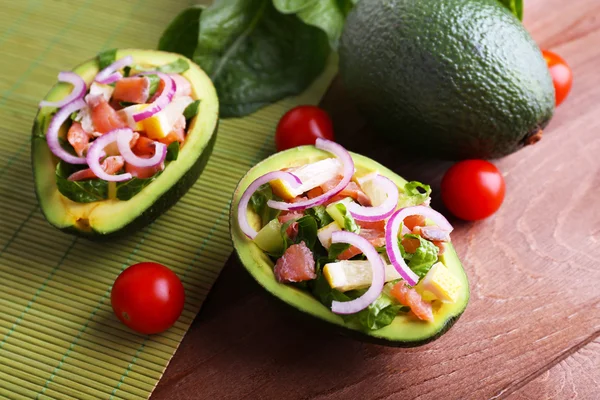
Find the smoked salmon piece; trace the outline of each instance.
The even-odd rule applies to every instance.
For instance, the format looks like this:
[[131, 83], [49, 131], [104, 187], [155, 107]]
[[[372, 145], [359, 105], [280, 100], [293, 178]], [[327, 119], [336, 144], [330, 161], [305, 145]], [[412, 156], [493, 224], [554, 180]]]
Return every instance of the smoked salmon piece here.
[[410, 287], [405, 281], [398, 282], [392, 289], [391, 293], [401, 304], [410, 307], [412, 313], [419, 319], [432, 322], [434, 320], [432, 306], [430, 303], [424, 301], [419, 293], [415, 289]]
[[[109, 156], [102, 162], [101, 166], [105, 172], [112, 175], [116, 173], [122, 169], [124, 165], [124, 160], [122, 156]], [[68, 180], [73, 181], [77, 181], [89, 179], [96, 179], [97, 177], [90, 168], [78, 171], [72, 174], [68, 178]]]
[[106, 133], [118, 128], [124, 128], [128, 127], [127, 123], [121, 117], [114, 108], [113, 109], [102, 96], [94, 96], [89, 98], [88, 104], [91, 109], [91, 116], [93, 124], [97, 132], [102, 133]]
[[150, 87], [150, 82], [148, 78], [144, 77], [128, 77], [120, 79], [116, 82], [113, 94], [113, 101], [120, 102], [124, 102], [141, 104], [146, 102], [148, 99]]
[[90, 135], [84, 131], [80, 122], [74, 121], [68, 131], [67, 135], [67, 139], [75, 151], [78, 156], [83, 157], [87, 151], [88, 147], [89, 147]]
[[282, 257], [277, 260], [274, 270], [275, 277], [277, 281], [282, 283], [287, 282], [300, 282], [314, 279], [316, 278], [315, 267], [315, 262], [312, 253], [305, 243], [301, 242], [300, 244], [291, 245], [284, 253]]

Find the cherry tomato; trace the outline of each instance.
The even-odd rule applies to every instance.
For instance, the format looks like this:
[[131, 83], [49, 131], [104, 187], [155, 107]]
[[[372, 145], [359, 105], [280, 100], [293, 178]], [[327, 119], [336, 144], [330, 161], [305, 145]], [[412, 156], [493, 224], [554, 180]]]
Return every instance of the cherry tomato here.
[[275, 140], [277, 151], [280, 151], [299, 146], [315, 144], [316, 138], [322, 138], [330, 140], [334, 140], [333, 125], [329, 115], [322, 109], [318, 107], [309, 105], [302, 105], [294, 108], [288, 111], [280, 120], [276, 129]]
[[442, 199], [447, 208], [456, 216], [464, 220], [472, 221], [484, 219], [498, 210], [503, 201], [505, 193], [505, 184], [503, 176], [497, 168], [489, 162], [482, 160], [466, 160], [454, 164], [445, 174], [441, 183], [441, 193]]
[[571, 69], [564, 59], [555, 53], [543, 49], [542, 53], [548, 65], [552, 77], [555, 90], [555, 100], [556, 106], [560, 105], [565, 100], [571, 89], [572, 85], [572, 73]]
[[131, 266], [122, 272], [115, 281], [111, 293], [111, 303], [115, 314], [125, 325], [142, 334], [153, 334], [163, 332], [172, 326], [179, 317], [183, 309], [185, 301], [185, 294], [183, 285], [175, 273], [168, 268], [160, 264], [151, 262], [143, 262]]

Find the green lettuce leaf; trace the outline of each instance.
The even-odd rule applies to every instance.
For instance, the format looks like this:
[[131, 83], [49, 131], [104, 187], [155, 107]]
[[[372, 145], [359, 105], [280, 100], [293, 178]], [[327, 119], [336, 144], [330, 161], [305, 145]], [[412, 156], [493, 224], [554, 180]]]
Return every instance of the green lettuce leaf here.
[[407, 253], [401, 243], [398, 244], [403, 258], [408, 262], [408, 266], [421, 278], [423, 278], [431, 268], [438, 260], [439, 249], [436, 245], [418, 235], [408, 234], [403, 237], [418, 239], [421, 243], [414, 253]]
[[410, 181], [412, 182], [407, 182], [400, 192], [399, 202], [403, 207], [420, 205], [428, 199], [431, 193], [431, 188], [430, 186], [417, 181]]

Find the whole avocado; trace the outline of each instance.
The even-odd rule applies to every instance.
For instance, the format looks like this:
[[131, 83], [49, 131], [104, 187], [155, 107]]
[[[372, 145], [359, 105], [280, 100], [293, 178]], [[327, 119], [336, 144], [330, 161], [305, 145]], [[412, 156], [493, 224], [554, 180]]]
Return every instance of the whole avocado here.
[[554, 113], [554, 89], [548, 69], [540, 50], [518, 19], [496, 0], [361, 0], [349, 16], [341, 39], [340, 52], [340, 71], [344, 85], [351, 97], [368, 118], [376, 131], [387, 135], [401, 149], [408, 149], [413, 154], [453, 159], [502, 157], [538, 140]]

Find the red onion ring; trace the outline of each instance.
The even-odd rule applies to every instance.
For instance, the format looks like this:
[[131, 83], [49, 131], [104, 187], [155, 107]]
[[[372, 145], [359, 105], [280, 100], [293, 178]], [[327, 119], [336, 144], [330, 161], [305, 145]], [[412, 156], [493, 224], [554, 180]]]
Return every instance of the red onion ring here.
[[380, 221], [389, 217], [395, 210], [398, 204], [398, 200], [399, 196], [398, 189], [394, 182], [384, 176], [378, 175], [372, 179], [386, 191], [387, 198], [383, 203], [375, 207], [366, 207], [354, 202], [352, 202], [347, 205], [347, 209], [356, 220], [372, 222]]
[[372, 280], [371, 285], [367, 291], [361, 296], [353, 300], [345, 302], [333, 301], [331, 307], [333, 313], [340, 314], [352, 314], [360, 311], [366, 308], [378, 298], [382, 291], [385, 283], [385, 267], [382, 258], [371, 244], [364, 238], [354, 233], [345, 231], [337, 231], [332, 234], [331, 243], [348, 243], [360, 249], [367, 258], [372, 269]]
[[106, 181], [110, 181], [119, 182], [131, 179], [132, 177], [131, 173], [126, 173], [118, 175], [107, 174], [101, 166], [100, 159], [106, 155], [103, 148], [117, 141], [122, 129], [115, 129], [95, 139], [90, 146], [86, 157], [88, 165], [97, 177]]
[[123, 77], [119, 70], [125, 67], [133, 64], [133, 58], [129, 55], [118, 60], [108, 66], [100, 71], [95, 77], [95, 81], [102, 84], [108, 84], [113, 83], [119, 80]]
[[141, 158], [134, 154], [130, 147], [130, 143], [133, 138], [134, 134], [133, 130], [126, 128], [116, 129], [117, 133], [117, 145], [120, 153], [123, 157], [126, 163], [139, 167], [153, 167], [160, 164], [165, 160], [167, 152], [167, 146], [162, 143], [154, 141], [155, 151], [154, 155], [149, 158]]
[[386, 251], [391, 262], [403, 279], [407, 281], [411, 286], [415, 286], [418, 282], [419, 278], [408, 266], [402, 257], [398, 243], [398, 235], [400, 226], [406, 217], [414, 215], [421, 215], [432, 220], [441, 228], [450, 232], [454, 229], [444, 216], [429, 207], [423, 206], [415, 206], [403, 208], [395, 212], [388, 221], [385, 229]]
[[172, 100], [176, 92], [176, 83], [171, 77], [166, 74], [159, 72], [154, 73], [159, 76], [160, 79], [164, 81], [165, 86], [160, 95], [147, 107], [142, 111], [133, 115], [134, 122], [139, 122], [152, 116], [164, 109]]
[[274, 171], [261, 176], [254, 181], [253, 181], [243, 194], [238, 205], [238, 222], [242, 231], [248, 238], [253, 239], [256, 237], [257, 233], [249, 224], [247, 218], [247, 208], [251, 197], [260, 186], [274, 180], [280, 179], [285, 181], [293, 188], [298, 187], [301, 183], [300, 179], [291, 173], [282, 171]]
[[331, 190], [311, 199], [293, 203], [289, 203], [270, 200], [268, 201], [267, 205], [273, 209], [294, 211], [295, 210], [302, 210], [320, 205], [324, 203], [343, 190], [351, 180], [354, 173], [354, 163], [349, 152], [340, 145], [334, 142], [325, 139], [317, 138], [315, 146], [316, 148], [327, 151], [335, 155], [340, 161], [343, 167], [343, 179], [333, 188]]
[[81, 157], [75, 156], [66, 151], [61, 145], [59, 141], [59, 132], [62, 125], [70, 116], [74, 112], [83, 108], [87, 105], [83, 99], [77, 99], [63, 107], [54, 115], [46, 131], [46, 140], [50, 150], [56, 156], [62, 160], [70, 164], [86, 164], [87, 162], [85, 157]]
[[71, 93], [62, 100], [53, 102], [44, 100], [39, 103], [39, 107], [56, 107], [60, 108], [70, 103], [75, 100], [83, 98], [87, 90], [86, 82], [79, 75], [75, 73], [70, 71], [60, 72], [58, 75], [58, 81], [61, 82], [71, 83], [73, 86]]

